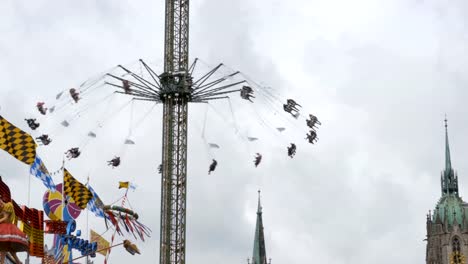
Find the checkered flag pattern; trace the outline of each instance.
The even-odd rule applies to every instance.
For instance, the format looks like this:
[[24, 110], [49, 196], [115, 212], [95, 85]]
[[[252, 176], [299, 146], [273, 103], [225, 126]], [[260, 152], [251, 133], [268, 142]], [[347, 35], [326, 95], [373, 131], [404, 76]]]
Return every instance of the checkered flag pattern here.
[[86, 187], [86, 186], [79, 182], [65, 169], [64, 170], [64, 193], [70, 197], [74, 200], [76, 205], [80, 207], [81, 209], [85, 209], [87, 205], [88, 202], [92, 199], [93, 195]]
[[104, 204], [103, 203], [97, 194], [89, 184], [88, 187], [88, 188], [91, 193], [92, 193], [93, 197], [88, 203], [88, 210], [89, 210], [94, 213], [97, 217], [101, 217], [104, 218], [105, 216], [103, 209]]
[[30, 174], [41, 180], [44, 183], [45, 187], [54, 192], [56, 191], [56, 188], [52, 178], [50, 174], [41, 159], [36, 155], [34, 163], [31, 166], [30, 170]]
[[37, 145], [34, 140], [29, 134], [14, 126], [1, 116], [0, 117], [0, 149], [4, 150], [17, 159], [29, 165], [33, 163], [35, 159]]

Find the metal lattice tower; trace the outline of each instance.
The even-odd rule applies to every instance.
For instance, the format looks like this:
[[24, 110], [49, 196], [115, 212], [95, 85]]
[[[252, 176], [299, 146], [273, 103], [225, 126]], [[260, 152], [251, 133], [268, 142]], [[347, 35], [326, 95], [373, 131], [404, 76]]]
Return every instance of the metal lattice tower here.
[[105, 82], [109, 85], [124, 90], [116, 92], [133, 96], [133, 100], [150, 101], [163, 104], [162, 160], [161, 167], [161, 212], [160, 235], [160, 264], [185, 264], [186, 240], [187, 148], [188, 118], [188, 103], [206, 103], [211, 100], [228, 99], [227, 94], [241, 91], [241, 89], [228, 89], [245, 82], [245, 80], [225, 82], [240, 72], [231, 73], [217, 79], [212, 78], [223, 64], [218, 65], [195, 81], [193, 80], [192, 75], [196, 67], [197, 59], [189, 66], [188, 62], [189, 12], [189, 0], [166, 0], [165, 21], [164, 72], [159, 75], [147, 64], [143, 60], [139, 61], [146, 71], [147, 75], [137, 74], [121, 65], [117, 66], [126, 73], [120, 76], [110, 73], [106, 74], [122, 84]]
[[187, 148], [188, 106], [191, 95], [191, 77], [188, 71], [188, 49], [189, 27], [189, 0], [166, 0], [164, 72], [161, 78], [161, 100], [164, 106], [163, 115], [163, 133], [162, 164], [161, 199], [160, 256], [160, 264], [185, 264], [186, 226]]

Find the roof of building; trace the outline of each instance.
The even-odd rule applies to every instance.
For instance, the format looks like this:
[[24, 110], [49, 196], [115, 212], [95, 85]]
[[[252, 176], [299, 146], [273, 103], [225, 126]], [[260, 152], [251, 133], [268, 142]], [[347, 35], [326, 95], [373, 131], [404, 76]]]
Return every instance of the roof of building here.
[[[459, 195], [458, 186], [458, 177], [456, 173], [452, 167], [448, 137], [447, 120], [445, 118], [445, 168], [441, 175], [441, 188], [442, 196], [439, 200], [434, 211], [432, 220], [436, 222], [439, 221], [443, 222], [447, 221], [449, 225], [453, 225], [455, 220], [456, 220], [458, 224], [462, 224], [464, 219], [464, 218], [468, 219], [468, 210], [465, 210], [465, 203]], [[462, 216], [465, 214], [465, 217]]]
[[[457, 224], [462, 224], [464, 219], [468, 219], [468, 210], [465, 210], [464, 202], [458, 195], [452, 194], [448, 194], [450, 195], [445, 195], [441, 197], [436, 206], [433, 216], [433, 221], [437, 222], [438, 221], [445, 222], [446, 220], [449, 226], [453, 225], [455, 220], [457, 221]], [[465, 214], [465, 217], [462, 216]]]

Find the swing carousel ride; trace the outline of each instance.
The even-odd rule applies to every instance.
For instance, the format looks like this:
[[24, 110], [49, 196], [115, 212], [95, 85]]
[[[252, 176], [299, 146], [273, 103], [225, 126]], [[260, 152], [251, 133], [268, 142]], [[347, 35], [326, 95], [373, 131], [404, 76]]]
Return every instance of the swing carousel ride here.
[[[111, 247], [124, 245], [128, 252], [140, 254], [138, 248], [128, 240], [114, 245], [115, 235], [124, 237], [129, 235], [144, 242], [151, 234], [151, 230], [139, 221], [139, 214], [124, 204], [128, 201], [128, 192], [122, 198], [119, 204], [105, 204], [89, 183], [80, 183], [67, 169], [67, 164], [74, 162], [79, 164], [82, 157], [87, 155], [87, 149], [94, 143], [107, 136], [99, 134], [113, 118], [121, 124], [126, 111], [130, 116], [128, 134], [120, 141], [121, 149], [112, 157], [108, 157], [104, 166], [115, 169], [125, 162], [127, 147], [133, 145], [137, 147], [132, 154], [138, 156], [137, 149], [140, 141], [147, 142], [146, 135], [134, 136], [135, 132], [146, 121], [162, 102], [160, 83], [162, 77], [155, 74], [153, 69], [141, 59], [126, 66], [120, 65], [103, 74], [89, 79], [75, 88], [59, 91], [56, 96], [45, 102], [37, 102], [35, 114], [26, 118], [24, 124], [13, 125], [4, 117], [0, 117], [0, 147], [19, 160], [30, 166], [31, 174], [41, 180], [47, 189], [43, 197], [43, 209], [20, 207], [13, 200], [16, 214], [21, 223], [20, 228], [30, 239], [28, 255], [43, 258], [44, 263], [73, 263], [72, 249], [78, 250], [83, 256], [92, 257], [99, 253], [105, 256], [105, 262], [109, 257]], [[277, 155], [294, 158], [298, 144], [314, 144], [317, 140], [317, 126], [321, 124], [316, 116], [312, 114], [302, 115], [302, 106], [293, 99], [280, 99], [280, 95], [274, 89], [261, 86], [243, 73], [221, 64], [209, 70], [211, 66], [197, 58], [190, 67], [191, 76], [201, 76], [193, 82], [192, 102], [199, 103], [195, 110], [195, 117], [192, 123], [196, 129], [192, 134], [197, 134], [206, 147], [206, 155], [211, 161], [206, 164], [207, 176], [215, 173], [218, 165], [228, 161], [218, 160], [216, 152], [224, 149], [215, 136], [207, 137], [207, 126], [216, 121], [209, 121], [209, 115], [224, 121], [228, 127], [219, 139], [223, 138], [229, 134], [233, 135], [251, 152], [252, 147], [259, 148], [249, 154], [253, 157], [252, 170], [261, 166], [265, 145], [259, 144], [263, 140], [260, 135], [268, 134], [273, 136], [275, 142], [284, 146], [285, 151]], [[81, 240], [71, 233], [76, 229], [76, 220], [85, 208], [104, 221], [106, 229], [114, 232], [110, 243], [96, 233], [93, 242]], [[49, 172], [36, 150], [46, 153], [48, 148], [57, 148], [63, 152], [63, 166], [54, 172]], [[80, 143], [68, 146], [62, 149], [63, 145], [54, 146], [55, 138], [67, 138], [67, 132], [75, 123], [79, 128], [81, 122], [92, 124], [89, 130], [78, 131], [81, 136]], [[150, 101], [139, 106], [147, 108], [134, 123], [136, 101]], [[44, 251], [44, 234], [54, 237], [52, 249]], [[119, 188], [129, 189], [135, 188], [131, 182], [119, 182]], [[160, 174], [164, 172], [164, 163], [154, 165]], [[6, 188], [0, 188], [1, 197], [10, 197], [9, 192], [1, 191]], [[252, 134], [250, 123], [259, 124], [256, 131]], [[63, 183], [55, 184], [53, 177], [62, 179]], [[223, 100], [228, 102], [228, 109], [223, 109]], [[25, 224], [36, 222], [36, 227]], [[246, 120], [247, 125], [242, 124], [239, 120]], [[271, 145], [271, 141], [267, 140], [264, 144]], [[96, 242], [102, 241], [102, 245], [97, 246]], [[44, 213], [49, 219], [44, 221]], [[24, 131], [18, 127], [25, 127]], [[274, 154], [268, 153], [267, 157]]]
[[[136, 212], [129, 200], [128, 189], [135, 189], [134, 183], [129, 181], [118, 181], [118, 189], [125, 189], [125, 194], [115, 203], [105, 203], [91, 186], [89, 180], [84, 184], [75, 177], [74, 164], [84, 167], [90, 164], [83, 161], [88, 156], [102, 155], [105, 151], [92, 150], [92, 145], [110, 138], [114, 140], [104, 149], [113, 149], [117, 144], [121, 149], [108, 156], [101, 166], [108, 166], [110, 171], [117, 171], [132, 158], [126, 155], [126, 151], [133, 151], [132, 157], [144, 157], [137, 151], [151, 141], [148, 134], [137, 135], [137, 129], [158, 109], [162, 110], [162, 161], [154, 165], [161, 178], [160, 264], [185, 264], [185, 252], [188, 115], [188, 103], [191, 103], [194, 119], [189, 123], [197, 128], [210, 161], [205, 165], [207, 177], [215, 176], [218, 168], [231, 161], [219, 159], [217, 151], [231, 151], [220, 142], [231, 133], [247, 148], [250, 165], [253, 172], [262, 166], [262, 161], [275, 155], [267, 150], [271, 145], [280, 144], [284, 152], [275, 154], [293, 159], [297, 150], [317, 142], [317, 127], [321, 124], [315, 115], [307, 111], [304, 102], [280, 94], [278, 90], [261, 85], [242, 72], [234, 70], [223, 63], [213, 66], [198, 57], [189, 65], [188, 52], [188, 1], [166, 0], [165, 54], [162, 65], [139, 60], [125, 65], [119, 65], [78, 85], [73, 85], [60, 91], [52, 98], [44, 98], [31, 108], [35, 112], [24, 119], [25, 123], [11, 122], [7, 116], [0, 116], [0, 148], [30, 167], [30, 174], [40, 180], [47, 189], [43, 196], [41, 210], [17, 205], [6, 183], [0, 182], [0, 205], [3, 209], [0, 214], [0, 252], [10, 252], [15, 259], [17, 252], [27, 251], [29, 256], [41, 258], [43, 263], [72, 263], [75, 259], [94, 257], [99, 253], [105, 256], [104, 264], [108, 261], [112, 248], [122, 246], [131, 254], [142, 254], [135, 243], [126, 238], [144, 241], [151, 235], [151, 231], [139, 218], [145, 212]], [[92, 230], [89, 240], [82, 239], [76, 220], [85, 208], [104, 223], [106, 231], [113, 233], [109, 242]], [[39, 154], [50, 164], [58, 158], [48, 154], [59, 150], [63, 157], [60, 169], [49, 172]], [[123, 114], [126, 110], [130, 117], [128, 132], [118, 144], [114, 139], [124, 130]], [[50, 236], [53, 242], [51, 250], [43, 244], [45, 235]], [[207, 126], [213, 130], [219, 130], [215, 135], [207, 135]], [[115, 119], [110, 133], [103, 131]], [[217, 121], [209, 121], [208, 114], [219, 117]], [[123, 238], [122, 242], [114, 244], [117, 235]], [[134, 122], [135, 112], [143, 114]], [[220, 120], [226, 123], [227, 128], [221, 129]], [[80, 252], [81, 256], [73, 257], [73, 250]], [[149, 106], [144, 112], [135, 109]], [[17, 218], [20, 222], [19, 230], [15, 225]], [[16, 240], [9, 239], [13, 233]], [[151, 157], [157, 156], [153, 150]]]

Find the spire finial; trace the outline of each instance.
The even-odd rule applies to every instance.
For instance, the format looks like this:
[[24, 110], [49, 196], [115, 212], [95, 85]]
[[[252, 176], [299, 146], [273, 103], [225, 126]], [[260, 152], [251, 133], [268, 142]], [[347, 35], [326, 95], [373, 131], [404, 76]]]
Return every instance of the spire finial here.
[[444, 118], [445, 126], [446, 130], [447, 130], [448, 124], [447, 125], [448, 121], [447, 118], [447, 114], [445, 114], [445, 120]]
[[445, 121], [444, 119], [445, 125], [446, 142], [445, 151], [445, 159], [446, 167], [445, 165], [446, 170], [450, 171], [451, 167], [450, 149], [449, 148], [448, 131], [448, 124], [447, 115], [445, 115]]
[[258, 190], [258, 204], [257, 213], [261, 213], [262, 212], [261, 201], [261, 192], [262, 191]]

